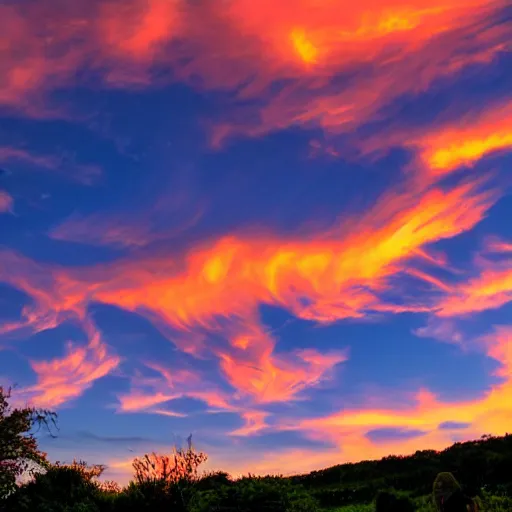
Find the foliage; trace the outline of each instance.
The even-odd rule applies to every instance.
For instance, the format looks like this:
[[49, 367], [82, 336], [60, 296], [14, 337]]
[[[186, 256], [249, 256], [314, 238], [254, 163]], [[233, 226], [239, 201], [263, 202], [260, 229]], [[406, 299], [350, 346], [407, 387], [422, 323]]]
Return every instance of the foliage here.
[[22, 486], [13, 494], [6, 499], [8, 510], [14, 512], [30, 512], [39, 510], [47, 512], [76, 512], [80, 511], [99, 512], [96, 498], [100, 488], [95, 480], [97, 471], [95, 467], [89, 467], [84, 463], [73, 463], [69, 465], [51, 465], [46, 472], [37, 474], [32, 481]]
[[170, 483], [176, 483], [185, 480], [192, 481], [197, 479], [198, 471], [198, 467], [207, 460], [207, 455], [201, 452], [196, 452], [193, 448], [190, 435], [188, 439], [188, 444], [187, 449], [175, 448], [171, 455], [160, 455], [155, 453], [147, 454], [140, 458], [136, 458], [133, 462], [133, 466], [135, 473], [135, 480], [139, 483], [143, 483], [157, 481], [161, 480]]
[[191, 505], [190, 512], [236, 512], [240, 511], [249, 512], [314, 512], [318, 510], [318, 503], [300, 486], [293, 485], [289, 480], [278, 477], [246, 477], [220, 486], [216, 489], [201, 492], [197, 494]]
[[334, 509], [330, 509], [330, 512], [375, 512], [375, 507], [373, 503], [369, 503], [365, 504], [355, 504], [349, 505], [339, 508]]
[[[483, 486], [492, 494], [501, 493], [512, 496], [512, 434], [501, 437], [485, 436], [478, 440], [455, 444], [442, 451], [426, 450], [417, 452], [410, 456], [390, 456], [380, 460], [340, 465], [302, 475], [292, 477], [293, 481], [301, 484], [315, 496], [323, 507], [340, 507], [360, 503], [369, 503], [380, 489], [392, 488], [409, 493], [413, 499], [432, 494], [432, 484], [437, 475], [442, 472], [451, 472], [463, 485], [464, 492], [471, 497], [481, 492]], [[468, 462], [475, 459], [478, 464]]]
[[0, 386], [0, 499], [6, 496], [16, 489], [16, 478], [31, 468], [30, 462], [45, 466], [47, 462], [46, 454], [38, 450], [36, 440], [32, 431], [35, 426], [39, 427], [43, 426], [50, 429], [50, 425], [55, 425], [56, 414], [48, 410], [29, 407], [19, 408], [12, 408], [9, 403], [11, 391]]
[[493, 495], [488, 492], [484, 490], [481, 494], [483, 495], [476, 498], [476, 502], [479, 510], [483, 512], [510, 512], [512, 509], [512, 497], [504, 495]]
[[375, 505], [376, 512], [415, 512], [415, 505], [407, 496], [398, 494], [392, 491], [380, 491], [377, 495]]

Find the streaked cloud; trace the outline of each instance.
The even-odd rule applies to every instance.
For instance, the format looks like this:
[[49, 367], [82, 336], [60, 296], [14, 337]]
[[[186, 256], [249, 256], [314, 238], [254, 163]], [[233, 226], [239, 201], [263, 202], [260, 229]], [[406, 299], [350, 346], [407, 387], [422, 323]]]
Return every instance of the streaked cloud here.
[[[488, 62], [507, 49], [509, 28], [505, 16], [500, 17], [501, 4], [485, 0], [439, 2], [391, 0], [367, 0], [341, 10], [336, 2], [304, 0], [295, 3], [292, 10], [286, 3], [278, 7], [266, 0], [254, 4], [246, 0], [220, 4], [207, 0], [199, 2], [152, 0], [148, 2], [131, 0], [127, 2], [92, 2], [86, 11], [80, 5], [60, 10], [53, 6], [28, 2], [23, 8], [13, 5], [3, 6], [1, 19], [5, 21], [4, 33], [22, 50], [15, 58], [4, 52], [0, 60], [6, 76], [0, 93], [0, 102], [28, 110], [35, 108], [35, 98], [57, 89], [77, 85], [78, 71], [93, 70], [107, 87], [144, 87], [167, 82], [163, 74], [154, 72], [155, 68], [171, 70], [173, 79], [196, 85], [199, 77], [200, 88], [237, 91], [231, 117], [215, 123], [214, 144], [235, 133], [255, 135], [295, 125], [321, 125], [325, 130], [339, 132], [362, 123], [399, 95], [419, 93], [437, 78], [455, 75], [468, 65]], [[262, 107], [248, 112], [236, 106], [237, 100], [257, 99]], [[271, 93], [272, 83], [285, 80], [291, 83], [278, 93]], [[341, 89], [332, 78], [339, 74], [348, 77]], [[33, 30], [42, 20], [46, 21], [44, 33]], [[41, 50], [42, 37], [54, 52]], [[442, 153], [433, 159], [439, 164]], [[247, 125], [248, 118], [256, 121]]]
[[[503, 165], [512, 147], [512, 106], [501, 88], [492, 99], [477, 102], [464, 85], [476, 74], [494, 76], [503, 83], [511, 53], [511, 20], [506, 3], [487, 0], [365, 0], [341, 8], [336, 0], [281, 2], [245, 0], [144, 0], [41, 3], [29, 0], [0, 6], [0, 28], [11, 45], [0, 47], [0, 108], [8, 123], [27, 134], [20, 146], [0, 146], [0, 162], [11, 182], [0, 190], [0, 212], [12, 211], [14, 198], [25, 206], [21, 217], [1, 216], [9, 226], [0, 255], [0, 277], [11, 313], [1, 318], [0, 337], [19, 342], [21, 355], [33, 335], [56, 329], [81, 329], [85, 343], [68, 342], [58, 357], [29, 356], [31, 384], [19, 389], [20, 398], [51, 408], [67, 406], [113, 374], [125, 385], [112, 392], [112, 421], [126, 420], [128, 413], [145, 413], [144, 420], [200, 427], [206, 417], [223, 425], [207, 433], [238, 449], [227, 454], [218, 449], [217, 460], [234, 473], [293, 473], [347, 461], [446, 447], [457, 438], [504, 433], [512, 419], [511, 326], [480, 325], [483, 311], [501, 317], [512, 300], [512, 246], [507, 228], [509, 192]], [[425, 338], [454, 344], [449, 350], [479, 351], [481, 360], [498, 368], [473, 398], [447, 400], [440, 391], [406, 382], [410, 394], [395, 389], [363, 397], [357, 407], [345, 393], [343, 377], [349, 365], [361, 323], [393, 322], [414, 343], [429, 345]], [[23, 195], [24, 170], [51, 171], [53, 183], [63, 178], [98, 187], [81, 196], [65, 193], [35, 215]], [[117, 136], [131, 140], [129, 155], [104, 154], [96, 136]], [[259, 441], [289, 432], [294, 443], [254, 454]], [[72, 141], [97, 164], [83, 163], [74, 153], [54, 149]], [[375, 329], [375, 346], [385, 361], [390, 339]], [[168, 341], [157, 355], [138, 355], [139, 348]], [[118, 335], [110, 338], [101, 321], [117, 317]], [[114, 471], [126, 472], [127, 461], [118, 454], [111, 459]], [[201, 129], [181, 138], [183, 118]], [[468, 318], [487, 336], [469, 337]], [[337, 395], [328, 413], [318, 396]], [[140, 171], [125, 177], [124, 157]], [[259, 200], [261, 219], [248, 212]], [[298, 157], [281, 159], [281, 146]], [[304, 168], [315, 171], [316, 182], [305, 177]], [[138, 325], [138, 333], [126, 335], [132, 321]], [[243, 178], [249, 185], [245, 193], [237, 189]], [[467, 258], [475, 243], [484, 249]], [[198, 166], [197, 183], [188, 176]], [[74, 122], [69, 140], [62, 134]], [[305, 185], [308, 193], [290, 193]]]
[[[501, 379], [500, 383], [492, 386], [482, 397], [471, 400], [449, 402], [441, 400], [428, 390], [421, 390], [416, 394], [414, 404], [405, 405], [400, 409], [367, 409], [363, 406], [357, 410], [346, 409], [341, 412], [325, 417], [304, 420], [298, 427], [288, 426], [283, 428], [305, 430], [314, 438], [330, 439], [338, 446], [337, 455], [345, 461], [354, 461], [369, 458], [374, 459], [384, 456], [388, 453], [409, 454], [419, 449], [443, 449], [453, 442], [452, 433], [463, 431], [466, 436], [480, 436], [491, 430], [495, 435], [504, 435], [507, 431], [512, 413], [512, 409], [507, 398], [511, 392], [512, 378], [512, 370], [510, 352], [512, 331], [509, 326], [496, 327], [494, 334], [481, 338], [481, 343], [488, 356], [499, 363], [497, 374]], [[405, 437], [389, 440], [382, 443], [368, 438], [368, 433], [377, 429], [391, 429], [423, 431], [424, 433], [411, 438]]]
[[86, 345], [80, 346], [68, 344], [65, 356], [47, 361], [31, 361], [31, 366], [37, 377], [37, 384], [20, 389], [19, 395], [30, 403], [36, 404], [41, 407], [54, 408], [65, 404], [74, 399], [78, 398], [98, 380], [112, 372], [120, 364], [120, 358], [112, 353], [102, 341], [99, 332], [95, 331]]
[[477, 276], [454, 287], [452, 292], [442, 298], [436, 308], [436, 314], [441, 317], [457, 316], [499, 308], [512, 300], [512, 262], [509, 258], [498, 262], [487, 260], [481, 260], [481, 267]]
[[489, 111], [484, 111], [478, 115], [470, 114], [450, 126], [442, 127], [437, 131], [431, 134], [427, 134], [420, 142], [421, 148], [421, 158], [432, 172], [438, 174], [444, 174], [462, 166], [470, 167], [484, 156], [500, 151], [509, 151], [512, 147], [512, 103], [503, 105], [497, 105]]
[[461, 344], [463, 340], [463, 335], [457, 327], [454, 321], [443, 319], [439, 319], [435, 317], [430, 317], [426, 325], [418, 328], [413, 331], [416, 336], [434, 339], [451, 343]]
[[73, 155], [68, 154], [54, 155], [42, 155], [22, 148], [6, 146], [0, 146], [0, 163], [7, 165], [20, 166], [28, 166], [32, 169], [50, 171], [57, 173], [65, 178], [89, 185], [93, 183], [98, 179], [102, 172], [99, 166], [78, 163]]

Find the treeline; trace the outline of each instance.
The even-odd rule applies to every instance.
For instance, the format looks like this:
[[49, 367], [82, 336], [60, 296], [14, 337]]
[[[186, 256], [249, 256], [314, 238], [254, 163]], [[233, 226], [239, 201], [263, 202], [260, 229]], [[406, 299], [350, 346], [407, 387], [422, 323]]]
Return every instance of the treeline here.
[[427, 450], [419, 451], [410, 456], [389, 456], [379, 460], [339, 465], [302, 475], [291, 477], [292, 481], [305, 487], [324, 506], [330, 506], [355, 503], [365, 503], [371, 501], [379, 490], [391, 488], [405, 492], [414, 497], [424, 496], [431, 493], [433, 481], [438, 473], [447, 471], [452, 473], [463, 485], [465, 492], [471, 496], [477, 496], [483, 488], [492, 493], [512, 496], [512, 435], [508, 434], [502, 437], [483, 436], [480, 440], [457, 443], [442, 451]]

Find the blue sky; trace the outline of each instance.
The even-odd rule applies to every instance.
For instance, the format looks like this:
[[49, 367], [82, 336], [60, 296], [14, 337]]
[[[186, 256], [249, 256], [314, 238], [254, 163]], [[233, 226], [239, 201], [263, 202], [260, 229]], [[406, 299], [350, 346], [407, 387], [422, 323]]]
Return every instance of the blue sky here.
[[58, 438], [41, 437], [41, 445], [53, 460], [71, 461], [74, 457], [108, 465], [107, 476], [127, 482], [132, 458], [145, 452], [169, 450], [192, 433], [196, 444], [209, 454], [208, 466], [235, 473], [294, 473], [343, 462], [445, 447], [454, 441], [505, 432], [512, 418], [512, 258], [512, 202], [510, 198], [512, 127], [510, 8], [504, 3], [481, 0], [435, 4], [430, 0], [365, 0], [351, 7], [332, 0], [288, 2], [149, 0], [38, 3], [25, 0], [1, 5], [0, 24], [7, 40], [0, 50], [0, 262], [0, 383], [15, 386], [14, 401], [52, 408], [60, 414]]

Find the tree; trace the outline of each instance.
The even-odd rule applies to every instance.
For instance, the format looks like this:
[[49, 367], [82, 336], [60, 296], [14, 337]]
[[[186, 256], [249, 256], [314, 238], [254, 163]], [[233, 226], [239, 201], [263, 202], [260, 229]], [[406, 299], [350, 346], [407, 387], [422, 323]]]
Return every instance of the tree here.
[[105, 468], [100, 465], [89, 466], [84, 461], [74, 461], [70, 464], [50, 464], [45, 472], [37, 474], [33, 480], [21, 486], [5, 500], [7, 509], [11, 512], [30, 512], [34, 511], [57, 512], [100, 512], [99, 504], [104, 495], [108, 505], [109, 501], [106, 493], [102, 493], [97, 479]]
[[48, 463], [46, 453], [40, 451], [37, 446], [37, 441], [33, 432], [34, 427], [46, 427], [51, 435], [50, 425], [56, 425], [56, 414], [48, 410], [35, 408], [26, 406], [22, 408], [12, 408], [9, 403], [11, 396], [11, 389], [6, 390], [0, 386], [0, 498], [4, 497], [13, 491], [16, 487], [16, 479], [26, 471], [31, 470], [31, 462], [45, 467]]

